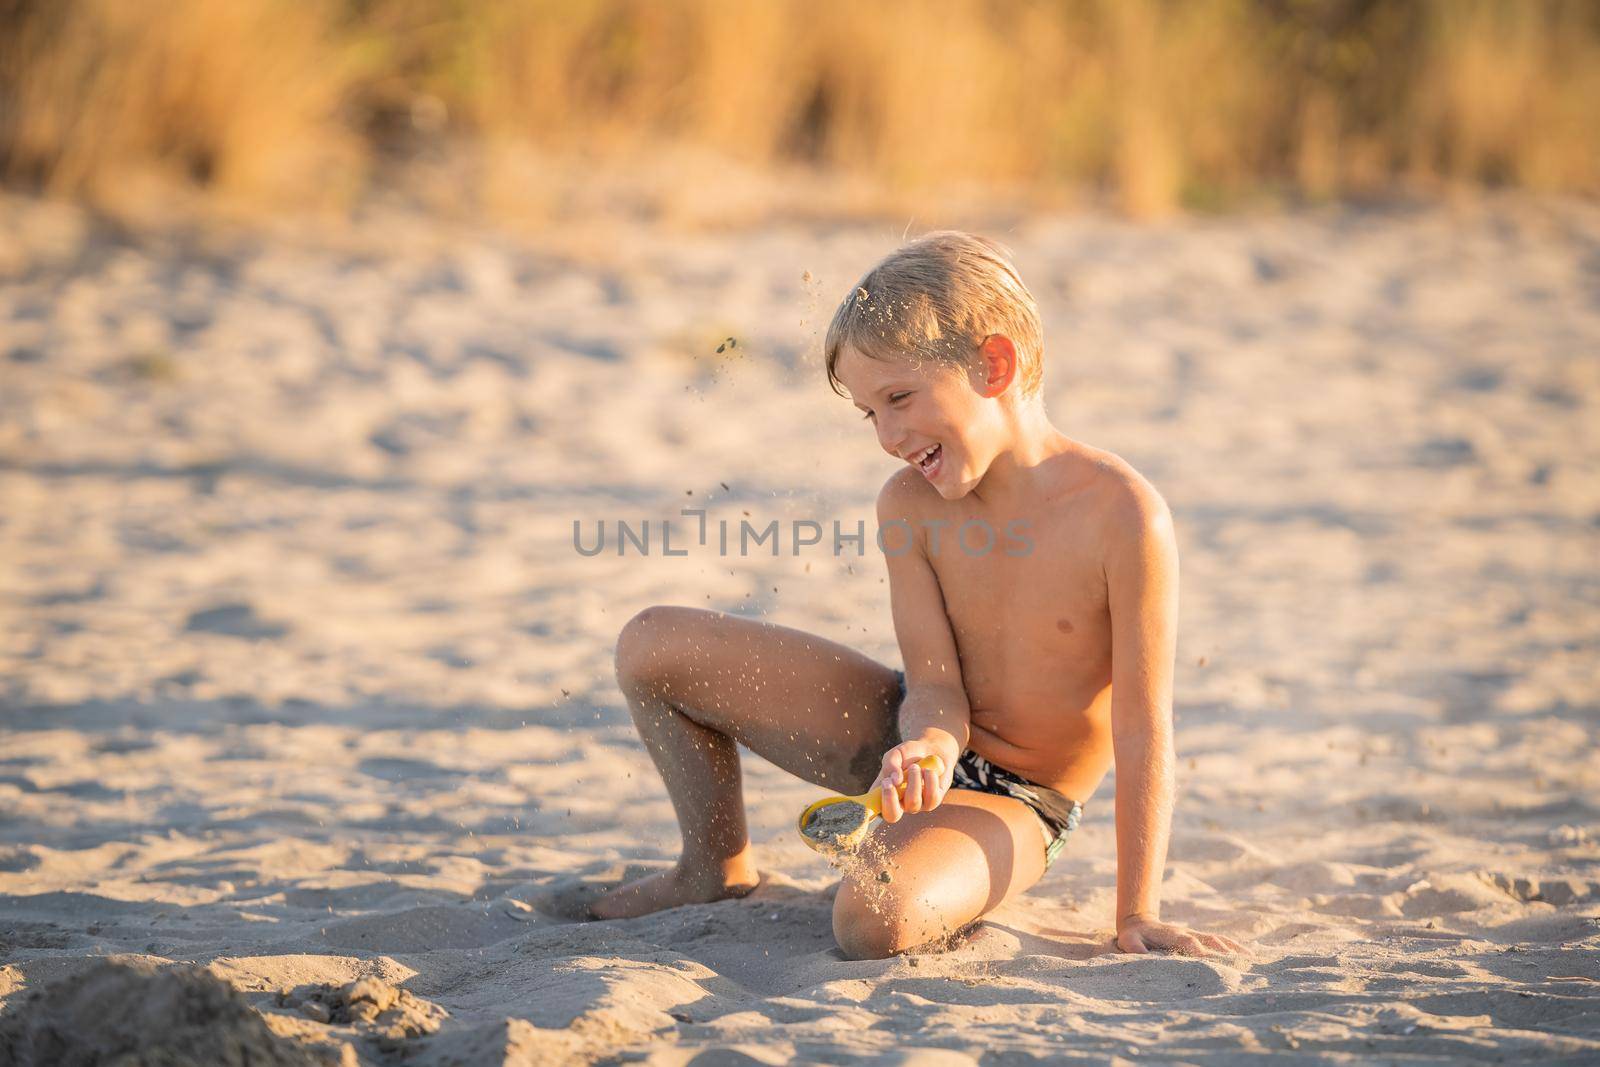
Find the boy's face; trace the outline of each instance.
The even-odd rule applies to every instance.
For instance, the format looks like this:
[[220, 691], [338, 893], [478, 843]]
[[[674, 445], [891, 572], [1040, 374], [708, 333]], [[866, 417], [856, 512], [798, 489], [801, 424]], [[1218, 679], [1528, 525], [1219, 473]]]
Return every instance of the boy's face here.
[[888, 453], [917, 468], [946, 500], [963, 497], [977, 485], [996, 455], [996, 431], [1003, 432], [996, 399], [981, 394], [982, 375], [965, 373], [937, 360], [876, 360], [846, 347], [837, 360], [834, 374], [875, 428], [880, 446]]

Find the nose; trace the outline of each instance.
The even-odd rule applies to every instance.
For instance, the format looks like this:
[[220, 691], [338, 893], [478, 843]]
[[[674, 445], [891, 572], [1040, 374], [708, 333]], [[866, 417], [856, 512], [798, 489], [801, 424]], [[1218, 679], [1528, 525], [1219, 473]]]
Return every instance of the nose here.
[[897, 457], [905, 438], [903, 430], [899, 427], [897, 419], [891, 414], [885, 413], [880, 413], [875, 421], [875, 427], [880, 445], [886, 452]]

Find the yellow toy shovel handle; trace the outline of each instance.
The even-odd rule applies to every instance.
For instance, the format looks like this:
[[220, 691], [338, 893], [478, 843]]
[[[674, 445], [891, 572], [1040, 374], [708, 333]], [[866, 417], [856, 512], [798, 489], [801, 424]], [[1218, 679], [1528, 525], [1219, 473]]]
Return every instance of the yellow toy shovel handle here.
[[[835, 795], [822, 798], [812, 803], [803, 810], [797, 822], [798, 829], [803, 833], [814, 813], [821, 808], [835, 803], [852, 802], [866, 808], [875, 816], [882, 816], [882, 791], [878, 788], [871, 788], [866, 793], [856, 796]], [[916, 761], [918, 766], [937, 775], [942, 774], [944, 761], [937, 755], [929, 755]], [[896, 786], [897, 792], [903, 796], [905, 785], [904, 780]]]
[[[861, 796], [854, 799], [877, 815], [882, 815], [882, 789], [874, 788]], [[916, 761], [916, 765], [927, 771], [934, 773], [936, 776], [942, 773], [943, 763], [939, 755], [929, 755]], [[903, 798], [906, 784], [903, 777], [896, 787], [897, 795]]]

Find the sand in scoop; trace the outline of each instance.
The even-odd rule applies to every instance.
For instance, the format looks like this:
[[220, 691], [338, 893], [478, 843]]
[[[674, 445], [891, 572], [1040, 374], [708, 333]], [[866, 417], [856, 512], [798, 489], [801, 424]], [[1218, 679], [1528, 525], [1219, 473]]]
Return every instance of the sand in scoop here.
[[820, 846], [830, 850], [850, 850], [858, 844], [874, 814], [866, 807], [853, 801], [844, 801], [824, 805], [813, 812], [801, 832]]

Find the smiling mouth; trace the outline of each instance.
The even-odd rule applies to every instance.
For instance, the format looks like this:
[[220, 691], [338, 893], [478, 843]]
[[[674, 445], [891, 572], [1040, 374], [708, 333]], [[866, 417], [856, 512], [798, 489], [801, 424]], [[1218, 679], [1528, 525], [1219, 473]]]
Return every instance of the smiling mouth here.
[[931, 478], [941, 465], [942, 459], [942, 445], [935, 444], [912, 458], [913, 464], [927, 477]]

